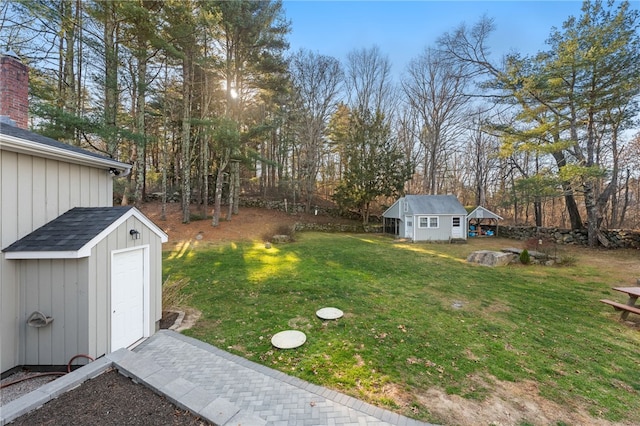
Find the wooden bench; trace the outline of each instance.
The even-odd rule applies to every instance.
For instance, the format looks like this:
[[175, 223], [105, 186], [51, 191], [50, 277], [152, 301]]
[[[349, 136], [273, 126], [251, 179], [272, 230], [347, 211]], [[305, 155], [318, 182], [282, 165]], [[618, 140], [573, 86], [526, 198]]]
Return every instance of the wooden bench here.
[[616, 311], [622, 311], [621, 318], [625, 320], [629, 313], [634, 313], [640, 315], [640, 307], [628, 305], [626, 304], [613, 301], [606, 299], [601, 299], [600, 302], [613, 306]]

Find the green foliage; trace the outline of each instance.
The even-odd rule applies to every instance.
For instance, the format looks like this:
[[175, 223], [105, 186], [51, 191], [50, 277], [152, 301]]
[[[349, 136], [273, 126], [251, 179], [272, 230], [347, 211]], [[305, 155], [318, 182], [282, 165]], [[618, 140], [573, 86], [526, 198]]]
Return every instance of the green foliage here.
[[[501, 156], [523, 164], [517, 167], [528, 177], [526, 162], [531, 160], [528, 154], [536, 154], [536, 165], [547, 157], [556, 164], [554, 171], [563, 185], [564, 196], [572, 199], [574, 187], [582, 192], [589, 225], [589, 241], [592, 246], [597, 242], [596, 232], [599, 213], [606, 209], [611, 195], [616, 190], [606, 185], [615, 185], [615, 179], [605, 180], [605, 169], [610, 169], [615, 176], [618, 172], [618, 159], [622, 151], [618, 139], [625, 129], [634, 128], [638, 110], [637, 99], [640, 89], [640, 36], [637, 30], [640, 20], [640, 11], [631, 8], [629, 2], [584, 1], [581, 16], [567, 18], [560, 29], [554, 27], [547, 42], [549, 49], [534, 56], [508, 55], [503, 68], [494, 67], [474, 54], [487, 48], [483, 44], [492, 28], [490, 22], [482, 21], [470, 34], [479, 44], [456, 43], [449, 36], [447, 48], [458, 58], [462, 58], [494, 76], [486, 86], [503, 94], [502, 101], [517, 108], [515, 119], [508, 125], [501, 124], [493, 127], [502, 137]], [[577, 208], [570, 201], [567, 206], [572, 226], [579, 227], [582, 222]]]
[[606, 170], [599, 166], [595, 165], [589, 167], [573, 164], [568, 164], [559, 170], [559, 178], [564, 181], [574, 182], [579, 183], [600, 178], [604, 178], [606, 175]]
[[[39, 124], [37, 131], [43, 135], [61, 141], [74, 144], [79, 140], [82, 147], [91, 149], [109, 157], [115, 158], [118, 153], [109, 151], [108, 146], [100, 141], [115, 139], [121, 142], [139, 142], [144, 140], [144, 136], [132, 131], [125, 127], [115, 128], [106, 124], [102, 117], [90, 115], [81, 116], [67, 112], [63, 109], [43, 102], [39, 102], [33, 105], [30, 111], [35, 116], [43, 119]], [[116, 158], [126, 162], [128, 158]]]
[[212, 134], [214, 143], [217, 150], [228, 150], [231, 152], [238, 150], [240, 143], [240, 135], [238, 123], [232, 119], [224, 117], [218, 117], [212, 125], [213, 130]]
[[[463, 245], [400, 244], [382, 236], [302, 233], [295, 244], [282, 244], [266, 249], [263, 243], [230, 243], [166, 253], [163, 266], [165, 276], [191, 279], [183, 291], [202, 315], [195, 327], [185, 333], [272, 368], [432, 423], [444, 423], [443, 419], [434, 418], [415, 395], [425, 395], [429, 389], [439, 388], [467, 399], [483, 400], [493, 393], [495, 381], [534, 382], [541, 396], [562, 405], [579, 404], [594, 417], [593, 423], [610, 421], [631, 424], [640, 423], [640, 402], [635, 391], [640, 383], [632, 373], [637, 370], [637, 348], [640, 343], [638, 332], [617, 322], [618, 314], [597, 303], [619, 280], [585, 262], [564, 268], [522, 268], [517, 266], [478, 268], [463, 261], [474, 248]], [[269, 341], [275, 333], [291, 327], [306, 333], [307, 341], [301, 348], [289, 351], [274, 350]], [[346, 316], [336, 321], [321, 321], [314, 315], [317, 309], [330, 305], [342, 309]], [[397, 398], [384, 390], [391, 388], [403, 393]]]
[[519, 196], [518, 198], [529, 202], [548, 197], [557, 197], [562, 195], [561, 192], [560, 181], [554, 176], [547, 173], [539, 173], [531, 177], [518, 179], [514, 184], [514, 190]]
[[519, 259], [522, 264], [527, 265], [531, 262], [531, 258], [528, 250], [527, 249], [523, 249], [519, 256]]
[[351, 111], [348, 131], [343, 140], [335, 141], [343, 144], [342, 153], [347, 157], [342, 179], [337, 186], [333, 198], [342, 209], [356, 209], [362, 212], [364, 223], [368, 223], [369, 205], [380, 196], [392, 197], [399, 195], [403, 189], [406, 181], [410, 179], [413, 173], [414, 167], [401, 151], [391, 135], [390, 126], [381, 112], [365, 111]]

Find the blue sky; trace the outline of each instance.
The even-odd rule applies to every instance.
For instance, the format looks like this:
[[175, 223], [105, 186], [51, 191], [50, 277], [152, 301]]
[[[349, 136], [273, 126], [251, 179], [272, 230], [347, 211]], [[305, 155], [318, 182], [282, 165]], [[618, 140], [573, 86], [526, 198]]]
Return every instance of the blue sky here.
[[325, 1], [283, 0], [285, 12], [292, 25], [292, 31], [289, 38], [292, 53], [301, 48], [332, 56], [344, 62], [348, 52], [354, 49], [369, 48], [375, 45], [390, 58], [395, 76], [400, 74], [412, 58], [417, 57], [427, 46], [434, 46], [437, 38], [445, 32], [450, 31], [463, 22], [471, 26], [485, 14], [494, 19], [496, 29], [490, 43], [491, 50], [497, 59], [503, 54], [513, 50], [526, 54], [532, 54], [546, 49], [545, 41], [548, 37], [553, 26], [560, 28], [569, 15], [580, 16], [582, 1], [434, 1]]

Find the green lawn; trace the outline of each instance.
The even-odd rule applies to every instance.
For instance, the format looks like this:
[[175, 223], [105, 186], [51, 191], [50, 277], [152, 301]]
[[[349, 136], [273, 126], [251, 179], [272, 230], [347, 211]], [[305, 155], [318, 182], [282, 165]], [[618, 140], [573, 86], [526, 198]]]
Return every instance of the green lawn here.
[[[184, 290], [190, 295], [190, 304], [202, 312], [202, 317], [188, 335], [311, 382], [324, 385], [415, 418], [438, 422], [419, 397], [432, 387], [470, 399], [482, 400], [492, 393], [495, 381], [536, 381], [541, 396], [567, 407], [585, 408], [592, 416], [612, 421], [640, 422], [640, 332], [618, 321], [618, 313], [597, 301], [604, 297], [623, 301], [622, 295], [613, 294], [609, 287], [621, 284], [618, 277], [578, 257], [574, 266], [550, 267], [536, 265], [489, 268], [465, 263], [469, 252], [483, 248], [477, 243], [466, 245], [396, 243], [387, 236], [305, 233], [297, 235], [297, 242], [265, 248], [263, 243], [224, 244], [165, 253], [164, 274], [168, 280], [190, 279]], [[274, 333], [291, 328], [306, 332], [307, 342], [296, 350], [275, 350], [269, 342]], [[340, 308], [346, 315], [337, 321], [323, 322], [314, 315], [317, 309], [329, 306]], [[636, 277], [628, 277], [627, 285], [634, 285]]]

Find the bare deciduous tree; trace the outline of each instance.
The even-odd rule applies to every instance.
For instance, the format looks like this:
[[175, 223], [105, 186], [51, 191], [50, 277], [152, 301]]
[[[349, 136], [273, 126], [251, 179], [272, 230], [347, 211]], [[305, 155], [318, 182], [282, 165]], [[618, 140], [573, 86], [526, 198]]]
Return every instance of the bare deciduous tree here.
[[326, 147], [325, 140], [325, 131], [331, 116], [337, 106], [336, 102], [340, 91], [342, 79], [342, 71], [339, 63], [335, 58], [302, 50], [292, 57], [290, 63], [290, 74], [293, 88], [294, 104], [297, 109], [298, 122], [296, 127], [297, 139], [299, 147], [298, 169], [298, 178], [301, 182], [306, 200], [306, 211], [310, 211], [311, 205], [315, 192], [321, 160]]
[[411, 61], [407, 70], [407, 75], [402, 82], [402, 86], [410, 107], [417, 112], [417, 127], [416, 132], [424, 153], [423, 161], [424, 169], [424, 190], [429, 194], [435, 194], [439, 193], [438, 176], [439, 169], [445, 162], [445, 155], [464, 130], [463, 124], [467, 117], [467, 104], [468, 98], [465, 93], [469, 78], [466, 74], [463, 65], [446, 57], [433, 49], [427, 48], [419, 57]]

